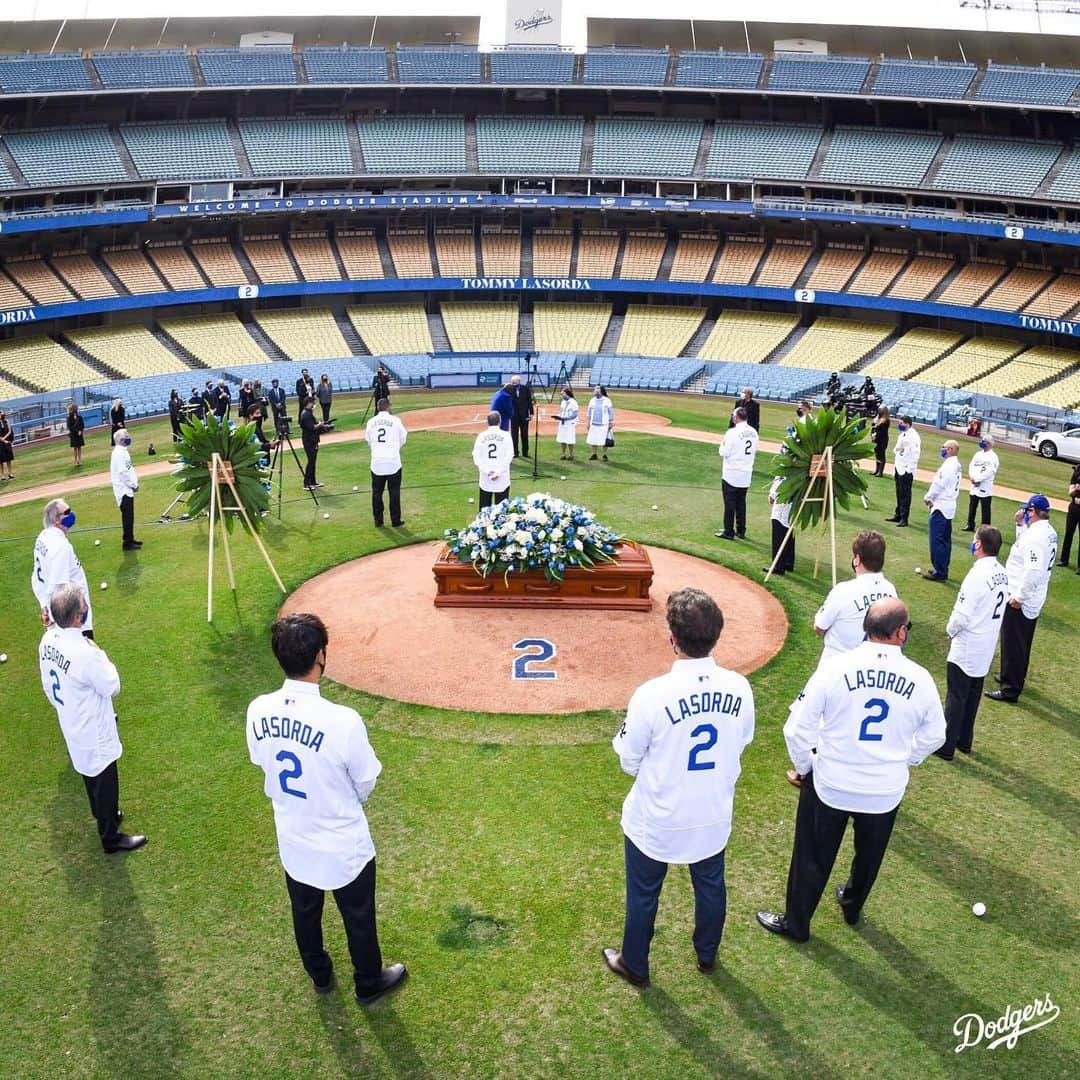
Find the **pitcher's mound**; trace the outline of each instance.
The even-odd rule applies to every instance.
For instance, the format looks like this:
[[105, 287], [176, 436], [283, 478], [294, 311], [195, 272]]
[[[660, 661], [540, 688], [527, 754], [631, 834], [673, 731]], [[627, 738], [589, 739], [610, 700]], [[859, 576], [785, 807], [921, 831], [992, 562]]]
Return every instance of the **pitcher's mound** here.
[[665, 618], [666, 596], [681, 587], [694, 586], [712, 595], [724, 611], [726, 625], [714, 655], [720, 664], [746, 674], [765, 664], [780, 648], [788, 631], [784, 608], [767, 590], [732, 571], [701, 559], [654, 547], [648, 549], [655, 573], [651, 594], [655, 605], [650, 613], [523, 610], [435, 609], [432, 568], [439, 544], [419, 544], [378, 553], [341, 565], [305, 583], [289, 597], [281, 611], [310, 611], [326, 621], [331, 637], [326, 675], [364, 692], [411, 703], [471, 711], [542, 714], [625, 708], [632, 691], [644, 680], [669, 670], [673, 659]]

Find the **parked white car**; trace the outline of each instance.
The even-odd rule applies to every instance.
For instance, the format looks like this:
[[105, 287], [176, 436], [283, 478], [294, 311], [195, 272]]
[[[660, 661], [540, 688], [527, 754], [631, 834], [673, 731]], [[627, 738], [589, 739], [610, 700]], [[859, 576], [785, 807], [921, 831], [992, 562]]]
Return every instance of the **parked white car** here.
[[1032, 451], [1047, 459], [1059, 459], [1075, 463], [1080, 463], [1080, 427], [1063, 432], [1038, 432], [1032, 436], [1030, 447]]

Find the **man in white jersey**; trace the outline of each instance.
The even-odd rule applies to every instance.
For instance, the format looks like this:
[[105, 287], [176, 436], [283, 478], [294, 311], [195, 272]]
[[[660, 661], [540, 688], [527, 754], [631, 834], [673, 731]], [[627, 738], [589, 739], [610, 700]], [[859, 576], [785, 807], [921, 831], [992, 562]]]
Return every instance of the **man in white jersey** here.
[[913, 480], [918, 467], [921, 450], [921, 438], [913, 423], [911, 416], [905, 414], [897, 424], [898, 437], [894, 445], [894, 483], [896, 494], [896, 507], [893, 516], [885, 520], [895, 523], [899, 527], [907, 527], [911, 504]]
[[863, 621], [871, 604], [878, 600], [897, 596], [896, 589], [883, 573], [887, 542], [879, 532], [864, 529], [853, 538], [851, 566], [855, 575], [853, 579], [838, 583], [829, 593], [814, 618], [814, 630], [824, 640], [819, 666], [834, 655], [852, 650], [864, 641]]
[[510, 469], [514, 454], [510, 432], [501, 430], [501, 414], [494, 410], [488, 413], [486, 429], [477, 436], [473, 449], [473, 460], [479, 472], [479, 505], [481, 509], [502, 501], [510, 496]]
[[[62, 584], [72, 584], [78, 586], [86, 597], [90, 594], [85, 572], [67, 536], [69, 530], [75, 525], [76, 515], [65, 498], [56, 498], [47, 503], [43, 512], [43, 528], [35, 541], [33, 567], [31, 573], [31, 586], [40, 608], [42, 623], [47, 627], [51, 624], [50, 601], [55, 590]], [[93, 622], [92, 611], [87, 601], [86, 619], [80, 630], [85, 637], [93, 639]]]
[[832, 870], [849, 818], [853, 819], [855, 852], [847, 882], [835, 890], [847, 924], [856, 924], [879, 871], [908, 781], [910, 766], [920, 764], [945, 739], [945, 719], [931, 674], [901, 653], [911, 626], [906, 605], [895, 597], [874, 602], [863, 622], [868, 640], [849, 653], [842, 654], [821, 665], [809, 683], [800, 709], [793, 711], [783, 730], [800, 792], [784, 913], [758, 911], [757, 920], [768, 931], [800, 941], [809, 940], [811, 920]]
[[945, 440], [940, 452], [942, 461], [923, 501], [930, 512], [929, 525], [929, 551], [933, 570], [923, 575], [926, 580], [942, 582], [947, 581], [951, 556], [952, 534], [952, 521], [955, 516], [962, 478], [962, 470], [958, 459], [959, 445], [955, 440]]
[[325, 668], [328, 637], [325, 625], [316, 615], [297, 613], [277, 618], [271, 629], [271, 647], [286, 677], [280, 690], [258, 697], [247, 707], [246, 734], [251, 761], [265, 770], [264, 792], [272, 801], [280, 856], [292, 907], [294, 932], [301, 959], [317, 993], [329, 993], [333, 984], [333, 964], [323, 947], [322, 918], [325, 890], [332, 890], [344, 923], [354, 974], [355, 996], [362, 1005], [372, 1002], [397, 987], [408, 975], [403, 963], [383, 968], [375, 917], [375, 850], [363, 806], [373, 790], [382, 767], [370, 744], [362, 718], [352, 709], [321, 699], [318, 683]]
[[376, 415], [366, 423], [366, 440], [371, 453], [372, 507], [375, 526], [382, 526], [384, 517], [383, 491], [388, 488], [391, 522], [395, 528], [404, 525], [401, 512], [400, 495], [402, 476], [401, 448], [406, 444], [407, 432], [401, 420], [390, 413], [390, 401], [385, 397], [378, 400]]
[[1009, 587], [1009, 595], [1002, 623], [1000, 690], [985, 693], [992, 700], [1013, 703], [1017, 702], [1025, 683], [1036, 624], [1046, 599], [1048, 586], [1057, 555], [1058, 537], [1049, 520], [1050, 504], [1047, 496], [1036, 493], [1015, 514], [1016, 538], [1006, 562]]
[[991, 523], [991, 507], [994, 481], [1000, 466], [1000, 461], [994, 449], [994, 441], [991, 435], [983, 435], [979, 440], [977, 452], [973, 456], [968, 467], [968, 474], [971, 484], [969, 495], [968, 516], [964, 531], [975, 532], [975, 510], [979, 509], [983, 526]]
[[39, 645], [39, 670], [44, 693], [56, 711], [72, 765], [83, 778], [102, 847], [107, 854], [138, 849], [147, 843], [146, 835], [128, 835], [118, 830], [122, 814], [118, 809], [119, 789], [117, 762], [122, 753], [112, 699], [121, 689], [116, 667], [96, 644], [84, 637], [81, 629], [89, 608], [87, 595], [80, 585], [62, 583], [51, 596], [51, 624], [44, 634]]
[[981, 525], [970, 546], [974, 564], [964, 579], [946, 627], [951, 643], [946, 665], [947, 691], [944, 709], [946, 721], [946, 741], [934, 754], [945, 760], [952, 760], [957, 748], [965, 753], [971, 753], [974, 727], [985, 676], [992, 663], [1002, 625], [1009, 590], [1007, 573], [996, 558], [1003, 542], [999, 530], [990, 525]]
[[607, 967], [635, 986], [649, 985], [649, 951], [661, 889], [670, 863], [687, 864], [695, 895], [695, 927], [693, 939], [699, 971], [713, 971], [726, 916], [725, 851], [731, 829], [735, 784], [741, 772], [740, 755], [753, 738], [755, 717], [753, 694], [746, 677], [718, 666], [710, 655], [723, 628], [723, 615], [714, 600], [699, 590], [687, 588], [669, 595], [666, 613], [675, 660], [670, 672], [642, 684], [632, 696], [624, 723], [612, 742], [624, 771], [636, 778], [621, 811], [626, 871], [626, 912], [621, 952], [607, 947], [602, 953]]
[[752, 480], [753, 467], [759, 442], [758, 432], [748, 424], [746, 409], [740, 406], [733, 413], [734, 426], [726, 431], [719, 449], [722, 460], [722, 490], [724, 506], [723, 530], [713, 534], [718, 538], [729, 540], [746, 537], [746, 496]]

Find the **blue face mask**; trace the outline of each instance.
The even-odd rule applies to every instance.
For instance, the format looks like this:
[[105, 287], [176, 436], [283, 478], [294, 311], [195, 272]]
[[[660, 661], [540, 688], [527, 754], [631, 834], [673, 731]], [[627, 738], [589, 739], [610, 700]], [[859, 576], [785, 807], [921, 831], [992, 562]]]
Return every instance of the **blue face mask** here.
[[902, 433], [907, 430], [907, 426], [903, 423], [898, 423], [898, 431]]
[[85, 626], [88, 616], [89, 612], [88, 608], [81, 613], [80, 622], [80, 626]]
[[948, 452], [944, 447], [940, 452], [940, 456], [943, 460], [948, 456]]
[[1023, 522], [1026, 526], [1030, 521], [1030, 511], [1024, 510], [1022, 517]]
[[976, 542], [972, 541], [969, 547], [972, 555], [976, 554]]
[[981, 440], [978, 445], [979, 445], [980, 450], [986, 451], [989, 447], [989, 444], [985, 440]]
[[73, 527], [76, 521], [76, 515], [74, 511], [70, 509], [59, 520], [59, 524], [68, 530]]

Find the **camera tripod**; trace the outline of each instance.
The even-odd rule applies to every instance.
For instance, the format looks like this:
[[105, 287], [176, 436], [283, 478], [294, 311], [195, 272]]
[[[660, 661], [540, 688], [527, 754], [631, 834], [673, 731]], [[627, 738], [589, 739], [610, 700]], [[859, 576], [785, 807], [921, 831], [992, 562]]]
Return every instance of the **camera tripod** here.
[[[276, 441], [273, 445], [270, 467], [270, 471], [272, 478], [276, 472], [277, 500], [277, 517], [281, 519], [284, 461], [283, 446], [287, 445], [295, 462], [303, 484], [305, 471], [297, 453], [289, 432], [279, 425], [276, 434]], [[319, 501], [315, 491], [305, 487], [315, 505], [319, 507]]]

